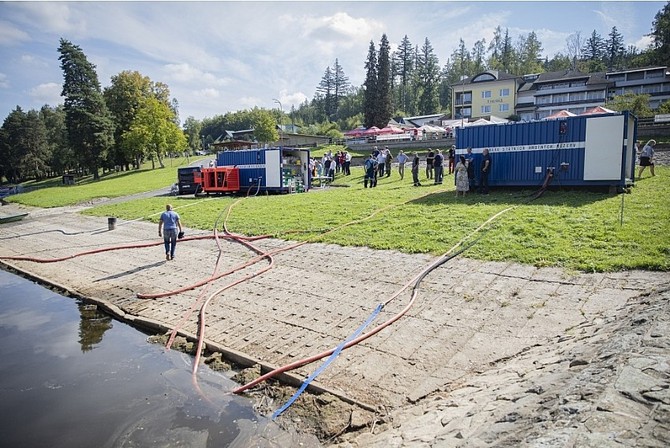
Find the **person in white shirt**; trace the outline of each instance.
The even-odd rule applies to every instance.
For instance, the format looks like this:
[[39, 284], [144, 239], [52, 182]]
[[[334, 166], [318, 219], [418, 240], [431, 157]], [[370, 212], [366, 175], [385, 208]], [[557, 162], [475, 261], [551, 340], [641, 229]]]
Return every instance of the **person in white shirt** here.
[[345, 151], [344, 173], [346, 175], [351, 175], [350, 168], [352, 158], [351, 154], [347, 151]]
[[404, 178], [405, 163], [409, 160], [408, 156], [401, 150], [400, 150], [397, 157], [398, 165], [398, 169], [401, 180], [405, 179]]
[[649, 166], [651, 175], [655, 177], [654, 168], [654, 164], [653, 160], [654, 154], [654, 148], [656, 141], [652, 139], [647, 142], [647, 143], [640, 152], [639, 156], [640, 162], [640, 167], [637, 178], [641, 178], [643, 172], [647, 166]]
[[377, 177], [379, 178], [384, 176], [385, 170], [386, 160], [387, 156], [386, 152], [382, 149], [377, 157], [377, 161], [378, 165], [377, 168]]

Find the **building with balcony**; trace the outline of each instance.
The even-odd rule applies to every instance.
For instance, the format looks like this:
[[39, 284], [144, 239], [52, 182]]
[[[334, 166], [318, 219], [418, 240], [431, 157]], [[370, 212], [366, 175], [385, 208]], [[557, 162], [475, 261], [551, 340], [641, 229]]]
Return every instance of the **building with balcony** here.
[[519, 77], [496, 71], [487, 71], [452, 85], [452, 118], [477, 118], [494, 116], [504, 118], [514, 113], [525, 121], [543, 119], [560, 111], [566, 110], [577, 115], [597, 106], [606, 106], [608, 101], [619, 95], [627, 93], [650, 95], [649, 105], [652, 110], [657, 108], [664, 102], [670, 100], [670, 68], [663, 66], [656, 66], [612, 72], [584, 73], [572, 70], [566, 70], [536, 74], [530, 74]]
[[607, 79], [604, 72], [594, 73], [583, 73], [571, 70], [564, 70], [555, 72], [527, 75], [522, 77], [523, 83], [519, 89], [517, 96], [516, 113], [525, 121], [542, 119], [562, 110], [566, 110], [575, 114], [580, 114], [589, 109], [606, 103], [609, 89], [614, 86], [614, 82]]
[[521, 84], [522, 78], [496, 70], [488, 70], [469, 78], [465, 78], [459, 82], [451, 85], [452, 101], [452, 119], [458, 119], [465, 118], [470, 119], [494, 117], [506, 118], [514, 113], [516, 103], [517, 91]]
[[614, 82], [614, 86], [610, 88], [608, 98], [628, 93], [637, 94], [646, 94], [650, 95], [649, 105], [651, 109], [656, 109], [664, 102], [670, 100], [670, 69], [665, 66], [650, 67], [611, 72], [606, 73], [606, 77], [609, 81]]

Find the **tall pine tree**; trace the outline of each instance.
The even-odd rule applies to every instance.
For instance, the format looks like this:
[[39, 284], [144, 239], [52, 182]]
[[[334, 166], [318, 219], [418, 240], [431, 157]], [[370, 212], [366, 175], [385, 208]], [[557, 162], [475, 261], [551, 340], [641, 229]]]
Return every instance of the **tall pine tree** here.
[[330, 67], [327, 67], [321, 80], [319, 85], [316, 90], [320, 101], [322, 102], [323, 111], [328, 121], [332, 120], [336, 111], [336, 105], [335, 82], [333, 73]]
[[670, 65], [670, 2], [667, 2], [663, 8], [656, 14], [652, 23], [652, 29], [650, 35], [652, 38], [652, 45], [655, 63], [668, 66]]
[[375, 125], [380, 128], [386, 127], [392, 115], [391, 71], [390, 58], [390, 46], [386, 34], [383, 34], [380, 43], [378, 58], [377, 71], [377, 115]]
[[335, 114], [339, 116], [339, 112], [342, 99], [351, 91], [351, 86], [348, 77], [346, 76], [342, 67], [339, 63], [339, 60], [336, 58], [332, 71], [335, 91], [334, 89]]
[[61, 96], [65, 97], [64, 105], [69, 142], [73, 149], [79, 163], [90, 171], [95, 179], [99, 178], [98, 170], [101, 166], [114, 142], [114, 125], [110, 114], [106, 106], [95, 69], [95, 65], [89, 62], [80, 47], [64, 39], [60, 39], [59, 53], [64, 80]]
[[608, 71], [617, 70], [622, 68], [624, 55], [625, 53], [624, 39], [622, 34], [618, 32], [616, 26], [613, 26], [608, 36], [608, 38], [605, 42], [605, 54]]
[[395, 53], [395, 58], [396, 62], [395, 67], [394, 76], [397, 76], [399, 80], [397, 89], [398, 93], [397, 95], [398, 99], [397, 104], [400, 109], [404, 112], [409, 111], [411, 101], [409, 97], [410, 95], [410, 85], [414, 68], [414, 54], [413, 47], [407, 35], [405, 35]]
[[596, 72], [605, 70], [605, 65], [603, 61], [605, 52], [605, 43], [602, 37], [598, 33], [595, 29], [587, 40], [582, 50], [582, 56], [587, 64], [587, 72]]
[[377, 53], [374, 42], [371, 40], [365, 65], [366, 73], [366, 78], [364, 82], [364, 86], [365, 90], [363, 107], [364, 119], [364, 126], [367, 128], [374, 126], [378, 118], [376, 103], [377, 97], [377, 85], [378, 81], [377, 70]]
[[424, 115], [436, 113], [439, 107], [439, 85], [440, 71], [438, 59], [428, 38], [425, 38], [424, 44], [420, 51], [417, 66], [417, 73], [421, 88], [421, 93], [419, 99], [418, 110], [419, 114]]

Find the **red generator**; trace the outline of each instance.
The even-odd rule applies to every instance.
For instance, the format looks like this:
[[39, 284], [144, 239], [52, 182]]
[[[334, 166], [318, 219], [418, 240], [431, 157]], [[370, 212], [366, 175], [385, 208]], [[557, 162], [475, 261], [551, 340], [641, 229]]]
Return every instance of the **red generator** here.
[[202, 168], [200, 172], [194, 172], [194, 182], [200, 186], [197, 190], [195, 194], [202, 193], [210, 194], [213, 193], [234, 193], [240, 191], [240, 180], [239, 169], [234, 167], [210, 167]]

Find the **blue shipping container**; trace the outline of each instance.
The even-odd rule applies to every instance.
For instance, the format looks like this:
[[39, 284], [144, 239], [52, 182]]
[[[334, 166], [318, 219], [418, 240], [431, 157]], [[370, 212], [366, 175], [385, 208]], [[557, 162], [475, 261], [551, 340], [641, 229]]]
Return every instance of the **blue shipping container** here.
[[290, 192], [299, 189], [300, 184], [307, 190], [311, 184], [311, 177], [308, 169], [309, 165], [310, 152], [306, 149], [288, 148], [269, 148], [265, 149], [259, 149], [224, 151], [217, 153], [217, 166], [228, 166], [240, 168], [240, 187], [243, 192], [252, 187], [256, 188], [260, 184], [260, 191]]
[[482, 151], [487, 147], [491, 156], [490, 186], [542, 186], [548, 172], [553, 172], [552, 185], [575, 186], [609, 186], [624, 187], [634, 181], [635, 155], [634, 143], [637, 136], [637, 119], [628, 112], [610, 114], [577, 116], [554, 120], [471, 126], [456, 129], [457, 155], [465, 155], [468, 147], [472, 149], [477, 185], [479, 185], [481, 158]]

